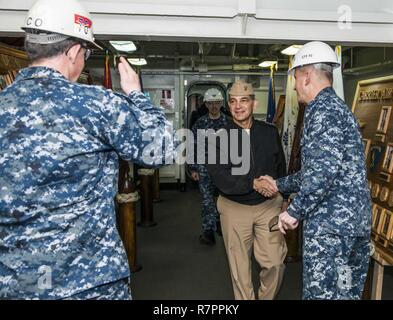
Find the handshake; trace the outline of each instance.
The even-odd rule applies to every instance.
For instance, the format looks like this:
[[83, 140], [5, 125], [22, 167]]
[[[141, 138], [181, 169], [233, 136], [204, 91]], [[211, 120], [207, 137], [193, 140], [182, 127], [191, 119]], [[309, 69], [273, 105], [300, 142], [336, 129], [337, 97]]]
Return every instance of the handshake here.
[[[272, 177], [268, 176], [262, 176], [253, 180], [254, 182], [253, 186], [255, 190], [264, 196], [269, 198], [277, 194], [278, 190], [276, 182]], [[284, 234], [286, 234], [286, 230], [292, 230], [298, 227], [299, 221], [291, 216], [289, 214], [286, 210], [286, 206], [282, 208], [283, 212], [278, 216], [277, 223], [278, 229]]]
[[269, 198], [277, 194], [278, 190], [276, 182], [272, 177], [268, 176], [261, 176], [258, 178], [254, 179], [254, 181], [253, 186], [256, 191], [264, 196]]

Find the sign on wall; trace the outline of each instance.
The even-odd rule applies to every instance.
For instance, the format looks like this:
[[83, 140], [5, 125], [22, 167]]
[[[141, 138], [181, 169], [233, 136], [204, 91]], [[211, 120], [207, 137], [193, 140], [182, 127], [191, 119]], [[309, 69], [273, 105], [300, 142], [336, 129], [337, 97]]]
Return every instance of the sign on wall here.
[[376, 247], [380, 254], [385, 257], [388, 261], [393, 261], [393, 111], [393, 76], [378, 78], [359, 82], [357, 88], [353, 104], [352, 110], [358, 120], [362, 133], [368, 173], [369, 185], [373, 204], [372, 207], [372, 238], [377, 245]]

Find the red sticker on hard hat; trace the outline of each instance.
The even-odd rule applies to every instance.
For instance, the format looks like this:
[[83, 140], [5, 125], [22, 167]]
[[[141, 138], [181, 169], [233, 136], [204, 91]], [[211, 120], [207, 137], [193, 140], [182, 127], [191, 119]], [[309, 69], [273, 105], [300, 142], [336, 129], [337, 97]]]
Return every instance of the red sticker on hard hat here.
[[90, 19], [80, 15], [76, 14], [75, 13], [75, 18], [74, 22], [79, 25], [83, 27], [86, 27], [90, 29], [92, 26], [92, 21]]

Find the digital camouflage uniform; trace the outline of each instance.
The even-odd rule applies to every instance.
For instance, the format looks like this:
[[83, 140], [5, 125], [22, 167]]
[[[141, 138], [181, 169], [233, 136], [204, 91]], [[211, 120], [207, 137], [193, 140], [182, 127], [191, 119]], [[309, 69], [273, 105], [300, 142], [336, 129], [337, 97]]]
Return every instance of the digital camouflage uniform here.
[[304, 134], [302, 138], [301, 170], [293, 175], [276, 180], [280, 192], [298, 192], [287, 211], [292, 217], [303, 221], [304, 234], [303, 263], [303, 299], [360, 299], [367, 273], [370, 252], [371, 212], [371, 202], [368, 186], [363, 144], [357, 121], [347, 106], [330, 87], [321, 91], [313, 101], [306, 107], [304, 122]]
[[[195, 160], [195, 164], [190, 164], [190, 170], [198, 172], [199, 176], [199, 187], [202, 198], [201, 219], [202, 217], [202, 232], [216, 231], [218, 216], [214, 195], [215, 189], [207, 170], [205, 166], [201, 164], [197, 164]], [[219, 119], [211, 119], [208, 114], [198, 119], [192, 128], [195, 145], [195, 153], [197, 153], [197, 143], [198, 129], [206, 130], [211, 129], [216, 131], [224, 127], [228, 122], [227, 117], [221, 112]], [[207, 158], [205, 158], [206, 162]]]
[[[152, 105], [141, 92], [133, 91], [127, 96], [98, 87], [72, 83], [57, 71], [44, 67], [30, 67], [20, 71], [14, 83], [0, 93], [0, 298], [23, 299], [62, 299], [78, 294], [91, 296], [89, 292], [84, 292], [129, 277], [129, 268], [124, 248], [116, 228], [114, 202], [117, 187], [118, 155], [125, 160], [148, 165], [160, 163], [165, 154], [147, 159], [142, 154], [143, 148], [152, 142], [142, 140], [143, 135], [166, 136], [170, 141], [172, 127], [165, 117], [163, 111]], [[121, 291], [115, 289], [108, 293], [113, 299], [125, 297], [123, 284]], [[151, 149], [159, 149], [161, 145], [152, 145]]]
[[63, 299], [66, 300], [130, 300], [132, 299], [130, 291], [129, 283], [128, 279], [121, 279], [123, 280], [118, 280], [114, 282], [102, 285], [89, 290], [83, 291], [70, 297]]

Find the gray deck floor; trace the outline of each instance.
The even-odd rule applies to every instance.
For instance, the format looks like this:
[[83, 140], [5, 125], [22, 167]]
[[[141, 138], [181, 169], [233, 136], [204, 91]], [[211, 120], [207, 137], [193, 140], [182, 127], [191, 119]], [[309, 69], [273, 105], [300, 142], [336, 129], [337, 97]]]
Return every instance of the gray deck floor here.
[[[215, 246], [210, 247], [199, 244], [198, 239], [200, 232], [200, 194], [194, 190], [183, 192], [167, 190], [169, 191], [161, 191], [161, 202], [154, 204], [154, 218], [157, 223], [156, 227], [137, 229], [138, 262], [142, 265], [142, 271], [132, 274], [132, 294], [134, 299], [141, 300], [229, 300], [233, 299], [233, 295], [227, 259], [222, 238], [217, 236]], [[302, 270], [301, 263], [291, 263], [287, 265], [283, 283], [277, 299], [297, 300], [301, 299], [301, 290]], [[385, 268], [383, 299], [393, 299], [393, 268]], [[253, 263], [253, 281], [257, 287], [258, 281], [257, 266]], [[139, 221], [139, 208], [141, 204], [137, 203], [137, 220]]]

